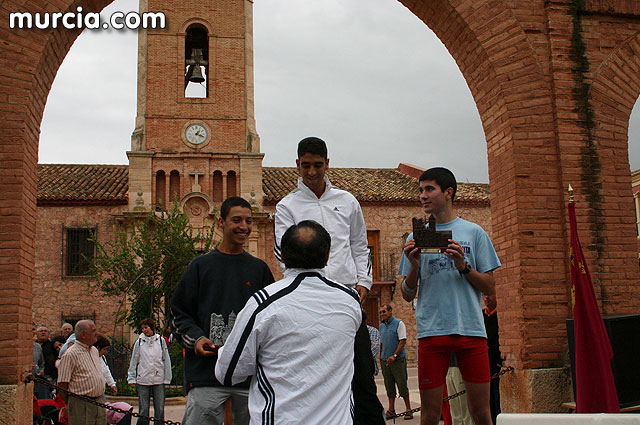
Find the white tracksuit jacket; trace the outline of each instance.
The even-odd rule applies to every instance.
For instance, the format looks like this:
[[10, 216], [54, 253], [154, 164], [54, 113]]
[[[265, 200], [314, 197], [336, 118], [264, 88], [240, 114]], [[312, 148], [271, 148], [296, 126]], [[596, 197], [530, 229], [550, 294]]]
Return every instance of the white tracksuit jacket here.
[[244, 381], [248, 376], [253, 376], [249, 394], [250, 425], [351, 425], [353, 421], [353, 404], [351, 386], [354, 369], [354, 338], [362, 320], [359, 298], [354, 290], [324, 278], [323, 269], [304, 270], [298, 269], [286, 269], [284, 278], [255, 293], [238, 315], [232, 332], [219, 352], [215, 370], [216, 379], [228, 386]]
[[366, 227], [360, 205], [355, 197], [348, 192], [334, 187], [325, 175], [326, 188], [320, 199], [302, 182], [302, 178], [298, 178], [298, 187], [291, 192], [276, 205], [275, 220], [275, 240], [274, 253], [284, 271], [281, 254], [281, 240], [287, 228], [304, 220], [313, 220], [321, 224], [329, 233], [331, 237], [331, 248], [328, 265], [325, 270], [327, 278], [351, 286], [360, 285], [370, 289], [372, 285], [372, 268], [368, 246]]

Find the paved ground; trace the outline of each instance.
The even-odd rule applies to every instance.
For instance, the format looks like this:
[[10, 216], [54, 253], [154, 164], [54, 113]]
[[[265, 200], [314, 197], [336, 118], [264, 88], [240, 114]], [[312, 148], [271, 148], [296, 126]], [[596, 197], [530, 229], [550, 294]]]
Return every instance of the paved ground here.
[[[417, 368], [409, 368], [409, 385], [411, 405], [414, 408], [419, 407], [419, 394], [417, 382]], [[181, 421], [184, 413], [184, 405], [169, 405], [165, 407], [165, 419], [176, 421]], [[386, 411], [388, 407], [388, 401], [384, 387], [382, 376], [380, 375], [376, 377], [377, 391], [379, 397]], [[399, 418], [395, 420], [396, 424], [419, 424], [420, 420], [420, 413], [415, 413], [413, 420], [403, 420], [403, 418]], [[396, 411], [404, 411], [404, 402], [401, 398], [396, 401]], [[393, 423], [394, 421], [390, 421], [387, 423]]]

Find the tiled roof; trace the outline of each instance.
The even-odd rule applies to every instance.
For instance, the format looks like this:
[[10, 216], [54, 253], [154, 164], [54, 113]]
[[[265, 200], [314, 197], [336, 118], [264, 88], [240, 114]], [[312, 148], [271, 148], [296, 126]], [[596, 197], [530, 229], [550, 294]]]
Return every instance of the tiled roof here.
[[38, 204], [126, 204], [128, 200], [128, 165], [65, 164], [38, 164], [38, 192], [37, 196]]
[[[419, 192], [417, 179], [400, 172], [396, 169], [380, 168], [331, 168], [326, 172], [333, 185], [352, 193], [361, 202], [373, 202], [412, 203], [417, 202]], [[275, 204], [297, 186], [298, 171], [294, 167], [263, 167], [263, 189], [265, 193], [265, 204]], [[456, 200], [462, 203], [489, 203], [489, 184], [481, 184], [459, 183]]]
[[[38, 164], [38, 204], [126, 204], [128, 187], [128, 166], [122, 165], [53, 164]], [[418, 186], [417, 179], [400, 172], [396, 169], [382, 168], [331, 168], [326, 172], [334, 185], [351, 193], [362, 203], [417, 203], [418, 195]], [[263, 189], [265, 193], [264, 203], [272, 206], [297, 186], [298, 171], [293, 167], [263, 167]], [[489, 184], [459, 183], [456, 199], [457, 203], [489, 203]]]
[[477, 183], [466, 183], [458, 182], [456, 196], [454, 202], [465, 203], [483, 203], [489, 206], [490, 196], [489, 184]]

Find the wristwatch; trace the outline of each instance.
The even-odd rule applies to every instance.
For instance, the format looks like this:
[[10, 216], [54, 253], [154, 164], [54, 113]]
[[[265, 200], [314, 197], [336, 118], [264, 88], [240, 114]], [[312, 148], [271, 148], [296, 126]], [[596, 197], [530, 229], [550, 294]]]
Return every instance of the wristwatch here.
[[471, 266], [467, 261], [465, 264], [465, 268], [458, 272], [462, 275], [465, 275], [471, 272], [472, 270]]
[[392, 356], [395, 360], [397, 358], [397, 354], [394, 353]]

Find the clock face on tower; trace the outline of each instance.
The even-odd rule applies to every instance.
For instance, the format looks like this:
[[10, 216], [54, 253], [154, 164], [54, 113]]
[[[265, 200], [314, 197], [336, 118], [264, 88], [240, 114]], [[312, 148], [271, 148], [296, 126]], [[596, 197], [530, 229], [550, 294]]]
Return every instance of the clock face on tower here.
[[184, 134], [186, 141], [192, 144], [196, 145], [200, 145], [208, 141], [209, 136], [209, 132], [207, 128], [201, 123], [191, 123], [185, 128]]

